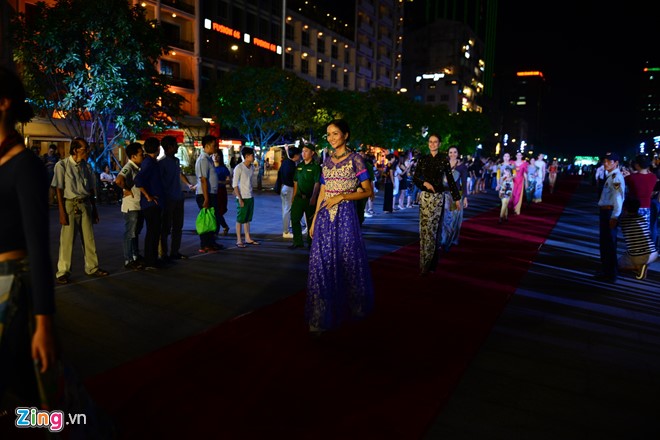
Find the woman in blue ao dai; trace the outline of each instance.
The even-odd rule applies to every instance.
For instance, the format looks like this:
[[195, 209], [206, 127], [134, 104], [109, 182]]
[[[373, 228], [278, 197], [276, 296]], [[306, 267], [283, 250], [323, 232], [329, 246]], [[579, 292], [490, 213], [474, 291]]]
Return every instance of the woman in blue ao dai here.
[[373, 191], [364, 160], [359, 154], [350, 151], [346, 144], [350, 136], [348, 124], [342, 120], [334, 120], [327, 125], [327, 140], [334, 150], [333, 154], [327, 157], [322, 166], [321, 186], [315, 216], [309, 233], [313, 238], [310, 254], [305, 313], [310, 331], [315, 333], [337, 328], [344, 322], [365, 317], [373, 308], [373, 286], [367, 254], [354, 201], [370, 197]]

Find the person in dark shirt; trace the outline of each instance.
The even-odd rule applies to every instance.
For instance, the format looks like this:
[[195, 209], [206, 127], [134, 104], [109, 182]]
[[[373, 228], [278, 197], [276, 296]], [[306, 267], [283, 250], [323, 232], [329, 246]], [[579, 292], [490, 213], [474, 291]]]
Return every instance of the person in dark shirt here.
[[162, 212], [166, 205], [166, 199], [157, 157], [160, 151], [160, 141], [154, 137], [149, 137], [144, 143], [145, 155], [140, 170], [135, 178], [135, 185], [140, 188], [141, 194], [140, 204], [147, 230], [144, 242], [144, 262], [145, 270], [154, 270], [161, 266], [158, 260], [158, 248], [161, 236], [162, 218]]
[[[158, 166], [165, 196], [165, 206], [162, 212], [162, 218], [160, 242], [161, 258], [166, 261], [176, 259], [187, 259], [186, 255], [180, 253], [181, 240], [184, 221], [184, 197], [182, 189], [184, 184], [187, 190], [191, 190], [193, 187], [181, 169], [179, 160], [175, 155], [179, 148], [175, 136], [164, 136], [161, 142], [165, 154], [158, 162]], [[168, 236], [171, 236], [171, 246], [168, 246]]]
[[[46, 168], [49, 186], [52, 181], [54, 176], [54, 170], [56, 163], [60, 160], [60, 156], [57, 152], [57, 146], [54, 144], [50, 144], [49, 148], [47, 153], [42, 156], [42, 160]], [[49, 190], [49, 203], [56, 205], [57, 201], [55, 190], [51, 187]]]
[[[413, 177], [413, 182], [422, 191], [420, 195], [420, 275], [425, 276], [430, 272], [434, 272], [437, 265], [442, 236], [441, 229], [444, 213], [445, 199], [445, 191], [449, 191], [457, 209], [460, 209], [461, 197], [451, 171], [449, 164], [445, 155], [439, 154], [440, 140], [439, 136], [433, 134], [429, 136], [428, 142], [430, 154], [422, 157], [419, 161]], [[446, 178], [448, 188], [444, 188], [443, 181]]]
[[300, 150], [296, 147], [291, 147], [286, 149], [285, 155], [278, 172], [278, 180], [280, 180], [281, 186], [280, 194], [282, 209], [282, 232], [284, 238], [294, 238], [293, 232], [290, 232], [291, 212], [291, 208], [293, 203], [294, 187], [294, 178], [297, 163], [300, 159]]
[[49, 246], [49, 221], [47, 172], [39, 158], [27, 149], [23, 143], [23, 138], [14, 128], [17, 122], [28, 122], [33, 116], [32, 108], [25, 101], [25, 91], [18, 77], [6, 68], [0, 66], [0, 198], [3, 202], [3, 214], [0, 218], [0, 400], [10, 388], [16, 396], [31, 406], [39, 405], [39, 396], [35, 373], [35, 365], [42, 374], [54, 366], [57, 356], [52, 316], [55, 312], [53, 272]]

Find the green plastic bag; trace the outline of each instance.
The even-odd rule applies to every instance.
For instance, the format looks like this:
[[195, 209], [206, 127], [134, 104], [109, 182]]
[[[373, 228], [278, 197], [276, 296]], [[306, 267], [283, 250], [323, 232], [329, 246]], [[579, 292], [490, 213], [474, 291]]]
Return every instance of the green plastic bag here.
[[199, 213], [196, 219], [196, 230], [199, 235], [211, 232], [215, 232], [217, 224], [215, 214], [215, 208], [211, 207], [212, 208], [202, 208]]

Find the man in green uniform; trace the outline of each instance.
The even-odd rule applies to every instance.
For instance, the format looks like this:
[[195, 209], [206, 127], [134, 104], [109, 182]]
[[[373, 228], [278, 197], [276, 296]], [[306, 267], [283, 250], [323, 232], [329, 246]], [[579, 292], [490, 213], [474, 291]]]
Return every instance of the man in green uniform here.
[[[315, 150], [313, 144], [305, 144], [302, 149], [302, 154], [303, 160], [297, 165], [294, 177], [294, 194], [293, 203], [291, 209], [291, 220], [293, 235], [293, 243], [288, 249], [304, 248], [301, 222], [304, 213], [308, 227], [312, 224], [313, 217], [315, 212], [317, 199], [320, 188], [320, 182], [321, 168], [313, 159]], [[311, 247], [311, 240], [308, 234], [308, 243]]]

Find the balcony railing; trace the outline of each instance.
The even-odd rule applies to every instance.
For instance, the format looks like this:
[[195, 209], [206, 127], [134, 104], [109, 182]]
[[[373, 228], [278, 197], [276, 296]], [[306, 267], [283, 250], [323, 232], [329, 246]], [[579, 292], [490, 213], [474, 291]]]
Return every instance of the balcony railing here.
[[194, 90], [194, 81], [189, 79], [178, 78], [170, 77], [170, 83], [172, 86]]
[[185, 50], [190, 52], [194, 52], [194, 43], [189, 41], [182, 40], [178, 39], [180, 40], [172, 40], [168, 41], [168, 45], [176, 49], [176, 48]]
[[195, 9], [194, 5], [191, 5], [185, 2], [178, 0], [161, 0], [161, 4], [178, 9], [181, 11], [191, 14], [195, 15]]

